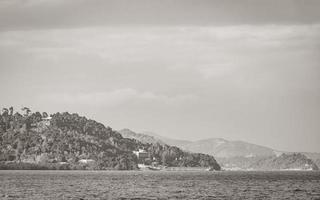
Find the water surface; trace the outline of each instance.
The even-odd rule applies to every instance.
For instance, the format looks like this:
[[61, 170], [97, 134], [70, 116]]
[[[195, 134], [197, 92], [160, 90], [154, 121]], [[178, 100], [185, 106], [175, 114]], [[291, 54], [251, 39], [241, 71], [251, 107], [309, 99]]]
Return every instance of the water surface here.
[[137, 171], [0, 171], [0, 199], [93, 199], [198, 199], [320, 199], [320, 172], [212, 172], [200, 171], [194, 172], [169, 172], [149, 171], [145, 172]]

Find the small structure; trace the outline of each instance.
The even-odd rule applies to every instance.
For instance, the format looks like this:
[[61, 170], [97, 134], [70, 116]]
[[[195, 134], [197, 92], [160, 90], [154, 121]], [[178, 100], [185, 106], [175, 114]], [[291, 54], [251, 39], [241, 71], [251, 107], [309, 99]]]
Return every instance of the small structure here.
[[82, 164], [91, 164], [95, 162], [95, 160], [91, 159], [80, 159], [78, 162]]
[[52, 118], [53, 117], [47, 116], [49, 117], [42, 118], [42, 123], [47, 126], [50, 126], [50, 122]]
[[149, 159], [149, 153], [147, 152], [143, 149], [139, 149], [138, 151], [133, 151], [133, 153], [137, 156], [139, 163], [145, 163], [145, 161], [148, 157]]

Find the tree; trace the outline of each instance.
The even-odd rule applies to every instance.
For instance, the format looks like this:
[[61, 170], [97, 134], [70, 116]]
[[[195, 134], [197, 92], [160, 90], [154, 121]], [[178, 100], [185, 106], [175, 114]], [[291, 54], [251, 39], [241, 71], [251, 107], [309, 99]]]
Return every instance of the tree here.
[[162, 161], [161, 159], [163, 165], [168, 165], [169, 163], [169, 153], [166, 151], [164, 151], [161, 156], [162, 157]]
[[42, 120], [42, 114], [41, 116], [40, 112], [37, 112], [31, 115], [33, 118], [33, 123], [36, 122], [38, 122]]
[[8, 115], [9, 110], [7, 108], [3, 108], [2, 111], [2, 115]]
[[28, 107], [24, 107], [21, 109], [24, 113], [25, 112], [24, 116], [29, 116], [29, 115], [31, 111]]
[[13, 114], [13, 110], [14, 110], [12, 106], [9, 108], [10, 113], [9, 111], [9, 115], [12, 116]]
[[10, 122], [8, 112], [10, 111], [6, 108], [3, 108], [2, 111], [2, 118], [4, 131], [6, 131], [10, 126]]
[[43, 118], [47, 118], [48, 116], [47, 112], [43, 112], [42, 115]]

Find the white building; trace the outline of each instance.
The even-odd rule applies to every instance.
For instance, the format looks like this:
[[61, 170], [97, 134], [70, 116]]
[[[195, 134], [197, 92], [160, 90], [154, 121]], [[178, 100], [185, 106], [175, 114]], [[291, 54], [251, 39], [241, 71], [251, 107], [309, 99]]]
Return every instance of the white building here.
[[42, 123], [48, 126], [50, 125], [50, 120], [51, 122], [52, 117], [49, 116], [45, 118], [42, 118]]
[[133, 151], [133, 152], [137, 157], [139, 161], [139, 163], [143, 163], [145, 162], [145, 158], [146, 160], [149, 156], [149, 153], [142, 149], [137, 150], [139, 151]]
[[92, 159], [80, 159], [78, 162], [82, 164], [88, 164], [93, 163], [96, 161]]

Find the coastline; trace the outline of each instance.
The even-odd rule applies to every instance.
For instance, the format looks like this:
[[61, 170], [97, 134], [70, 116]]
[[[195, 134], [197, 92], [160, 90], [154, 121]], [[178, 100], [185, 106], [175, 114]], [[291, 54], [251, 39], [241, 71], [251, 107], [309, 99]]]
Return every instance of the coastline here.
[[12, 162], [8, 163], [0, 162], [0, 171], [8, 171], [12, 170], [17, 171], [71, 171], [133, 171], [140, 172], [149, 171], [172, 172], [202, 172], [206, 171], [215, 172], [287, 172], [319, 172], [319, 170], [303, 169], [269, 169], [271, 170], [266, 169], [262, 170], [256, 169], [229, 169], [223, 168], [220, 170], [214, 170], [210, 168], [206, 167], [166, 167], [164, 166], [154, 167], [146, 165], [145, 166], [139, 165], [138, 169], [129, 169], [121, 170], [113, 168], [103, 169], [99, 169], [91, 168], [87, 166], [73, 165], [69, 164], [49, 163], [45, 164], [25, 163], [20, 163]]

